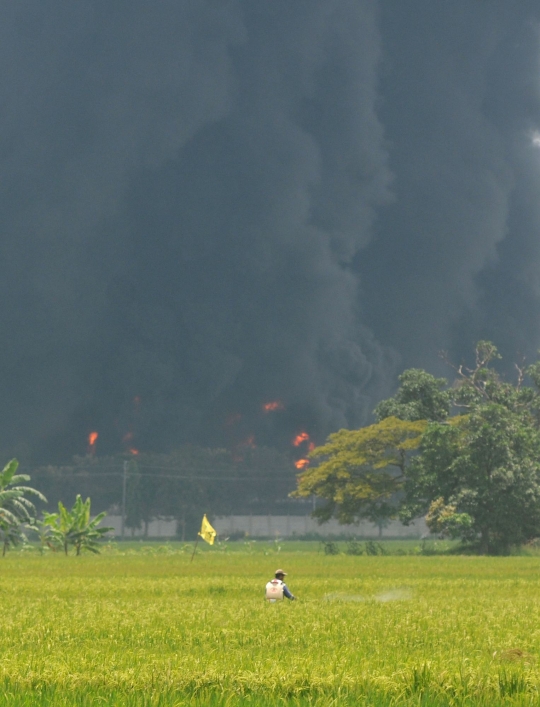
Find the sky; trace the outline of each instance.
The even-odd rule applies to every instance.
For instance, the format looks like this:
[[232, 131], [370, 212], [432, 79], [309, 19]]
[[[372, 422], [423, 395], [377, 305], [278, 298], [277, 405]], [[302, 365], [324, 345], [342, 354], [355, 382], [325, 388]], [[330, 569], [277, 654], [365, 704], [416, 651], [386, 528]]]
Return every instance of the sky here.
[[[88, 434], [98, 430], [98, 453], [117, 453], [129, 447], [165, 452], [185, 443], [235, 447], [244, 441], [281, 447], [304, 429], [319, 443], [333, 430], [367, 424], [377, 401], [392, 394], [402, 369], [421, 366], [438, 375], [449, 374], [439, 354], [466, 361], [477, 339], [492, 338], [508, 360], [534, 359], [540, 339], [540, 10], [527, 0], [384, 0], [206, 0], [114, 1], [5, 0], [0, 3], [0, 330], [0, 450], [42, 463], [86, 453]], [[280, 401], [277, 410], [263, 412], [264, 403]]]

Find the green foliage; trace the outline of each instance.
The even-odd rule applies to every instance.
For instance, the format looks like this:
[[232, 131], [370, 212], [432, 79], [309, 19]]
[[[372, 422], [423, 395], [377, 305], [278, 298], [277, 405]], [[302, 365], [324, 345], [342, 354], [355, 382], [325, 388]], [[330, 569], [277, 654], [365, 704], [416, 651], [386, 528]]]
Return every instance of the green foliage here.
[[396, 417], [403, 420], [418, 420], [443, 421], [448, 417], [452, 404], [453, 394], [451, 390], [446, 390], [449, 382], [443, 378], [437, 378], [420, 369], [410, 369], [399, 375], [400, 387], [394, 397], [380, 402], [374, 410], [375, 417], [379, 421], [389, 417]]
[[13, 547], [26, 543], [26, 536], [24, 532], [24, 528], [21, 523], [7, 522], [2, 518], [0, 518], [0, 541], [2, 544], [2, 555], [5, 556], [7, 549]]
[[157, 513], [157, 496], [160, 484], [158, 479], [154, 474], [147, 472], [143, 474], [139, 473], [138, 465], [136, 460], [129, 461], [129, 473], [127, 479], [126, 510], [125, 527], [134, 530], [144, 527], [144, 537], [148, 537], [148, 526]]
[[39, 544], [38, 546], [40, 554], [43, 554], [48, 551], [56, 552], [60, 547], [60, 545], [55, 538], [50, 525], [42, 519], [37, 519], [34, 529], [38, 539]]
[[445, 504], [444, 499], [441, 497], [431, 503], [425, 519], [428, 527], [432, 533], [437, 534], [443, 537], [466, 539], [472, 540], [475, 538], [474, 523], [473, 518], [467, 513], [458, 513], [456, 505], [449, 504]]
[[472, 368], [454, 367], [457, 375], [454, 387], [454, 404], [466, 414], [451, 417], [446, 424], [432, 422], [426, 429], [417, 455], [408, 469], [404, 501], [400, 516], [406, 521], [426, 513], [429, 528], [442, 535], [473, 543], [484, 553], [507, 553], [512, 546], [523, 543], [540, 534], [540, 433], [538, 423], [539, 396], [538, 389], [523, 384], [526, 374], [533, 379], [538, 372], [538, 363], [525, 370], [517, 366], [518, 375], [516, 383], [506, 382], [492, 365], [501, 357], [492, 342], [480, 341], [475, 350], [475, 364]]
[[429, 517], [433, 527], [452, 537], [460, 537], [468, 542], [477, 537], [481, 551], [490, 553], [507, 552], [512, 545], [520, 544], [540, 534], [540, 435], [538, 430], [524, 423], [522, 417], [500, 404], [490, 403], [476, 406], [469, 414], [460, 418], [458, 423], [450, 426], [432, 423], [424, 433], [419, 455], [411, 462], [405, 487], [406, 497], [402, 512], [403, 519], [408, 520], [431, 509]]
[[371, 540], [365, 541], [365, 554], [369, 556], [373, 556], [384, 555], [385, 551], [384, 547], [381, 543]]
[[24, 474], [16, 474], [19, 464], [16, 459], [12, 459], [0, 473], [0, 541], [2, 545], [2, 552], [4, 556], [8, 548], [19, 544], [27, 540], [24, 531], [24, 527], [33, 527], [36, 514], [35, 506], [26, 496], [32, 496], [46, 503], [46, 498], [38, 491], [31, 487], [18, 485], [22, 482], [29, 481], [30, 477]]
[[348, 541], [346, 550], [346, 554], [350, 555], [354, 555], [358, 556], [363, 554], [362, 544], [356, 540], [352, 540]]
[[431, 423], [424, 433], [418, 454], [409, 467], [405, 487], [405, 497], [401, 513], [405, 521], [427, 512], [426, 521], [434, 532], [475, 544], [483, 553], [504, 553], [540, 534], [540, 435], [538, 423], [539, 388], [522, 385], [527, 374], [535, 384], [540, 382], [540, 371], [538, 362], [525, 370], [516, 365], [518, 375], [516, 383], [505, 382], [492, 365], [501, 357], [492, 342], [480, 341], [476, 346], [474, 367], [470, 368], [463, 366], [455, 367], [454, 405], [467, 413], [449, 419], [450, 424]]
[[538, 364], [534, 364], [526, 369], [515, 365], [518, 374], [517, 381], [513, 383], [504, 380], [493, 366], [493, 362], [501, 359], [496, 347], [490, 342], [480, 341], [477, 345], [475, 351], [475, 364], [473, 368], [468, 368], [462, 365], [453, 367], [457, 375], [454, 385], [454, 404], [461, 409], [472, 410], [482, 405], [490, 403], [499, 404], [511, 411], [522, 416], [524, 423], [533, 425], [540, 400], [539, 391], [533, 387], [522, 385], [526, 376], [531, 377]]
[[328, 541], [323, 544], [324, 554], [327, 555], [338, 555], [339, 553], [339, 549], [338, 544], [332, 541]]
[[104, 511], [91, 520], [91, 502], [89, 497], [83, 502], [81, 496], [77, 495], [75, 503], [70, 512], [60, 501], [58, 505], [59, 513], [44, 513], [44, 524], [50, 528], [50, 542], [54, 545], [62, 548], [67, 556], [70, 545], [75, 548], [76, 555], [80, 555], [83, 549], [94, 553], [99, 553], [98, 544], [105, 534], [114, 529], [108, 527], [98, 528], [105, 515]]
[[169, 517], [177, 520], [179, 534], [183, 539], [196, 538], [203, 513], [211, 508], [216, 515], [230, 515], [248, 511], [256, 515], [282, 512], [282, 500], [289, 493], [294, 476], [291, 453], [263, 447], [251, 448], [247, 446], [234, 450], [204, 448], [193, 445], [184, 445], [170, 453], [162, 454], [141, 452], [136, 457], [123, 455], [107, 457], [76, 457], [70, 465], [59, 467], [41, 467], [32, 474], [51, 502], [51, 509], [55, 509], [59, 500], [81, 493], [84, 498], [91, 496], [93, 508], [101, 511], [119, 504], [122, 492], [122, 476], [124, 461], [128, 461], [126, 512], [126, 527], [133, 530], [145, 527], [155, 517]]
[[[400, 386], [395, 396], [380, 403], [374, 411], [379, 423], [356, 431], [342, 431], [330, 436], [327, 444], [315, 450], [312, 456], [322, 462], [299, 475], [297, 496], [314, 494], [328, 500], [329, 504], [315, 513], [322, 521], [334, 515], [343, 523], [364, 517], [377, 521], [395, 511], [395, 501], [399, 498], [401, 519], [406, 523], [424, 514], [431, 530], [444, 537], [458, 538], [485, 553], [508, 553], [512, 547], [540, 536], [540, 360], [527, 368], [516, 366], [517, 380], [508, 383], [493, 366], [501, 357], [492, 342], [481, 341], [476, 345], [474, 366], [452, 366], [456, 374], [455, 383], [449, 388], [446, 380], [417, 369], [406, 370], [400, 377]], [[533, 385], [526, 385], [527, 376]]]
[[[263, 601], [264, 586], [277, 564], [262, 553], [232, 558], [210, 552], [190, 563], [190, 555], [88, 555], [68, 564], [59, 555], [43, 557], [11, 554], [1, 566], [2, 610], [0, 700], [3, 707], [86, 707], [108, 705], [116, 707], [262, 707], [391, 707], [531, 707], [538, 704], [540, 647], [537, 557], [480, 558], [454, 557], [323, 556], [314, 545], [312, 552], [297, 549], [281, 555], [279, 561], [289, 573], [287, 580], [299, 601], [269, 605]], [[250, 567], [239, 579], [243, 559]]]
[[376, 424], [357, 430], [342, 430], [330, 436], [326, 444], [313, 450], [310, 456], [314, 459], [322, 459], [321, 463], [302, 472], [298, 478], [298, 487], [293, 496], [306, 497], [314, 494], [326, 500], [328, 505], [315, 511], [315, 516], [324, 521], [335, 515], [343, 523], [349, 523], [363, 517], [375, 521], [395, 513], [395, 505], [391, 500], [402, 487], [407, 456], [419, 446], [427, 422], [402, 420], [395, 417], [389, 417]]

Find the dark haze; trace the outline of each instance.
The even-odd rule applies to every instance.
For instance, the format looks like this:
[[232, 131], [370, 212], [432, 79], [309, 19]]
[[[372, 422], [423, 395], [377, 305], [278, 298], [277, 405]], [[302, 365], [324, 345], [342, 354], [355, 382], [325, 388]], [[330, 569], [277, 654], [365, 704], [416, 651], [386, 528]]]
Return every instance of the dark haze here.
[[[392, 393], [402, 368], [419, 365], [444, 374], [437, 352], [447, 348], [456, 359], [468, 354], [477, 338], [493, 338], [511, 361], [518, 353], [532, 357], [540, 344], [540, 150], [534, 135], [540, 128], [540, 11], [526, 1], [468, 0], [294, 0], [105, 1], [6, 0], [0, 4], [1, 277], [0, 449], [38, 461], [61, 460], [85, 451], [88, 432], [99, 430], [99, 453], [121, 451], [126, 432], [143, 451], [167, 451], [187, 441], [208, 445], [234, 445], [253, 433], [260, 444], [286, 445], [296, 431], [307, 429], [318, 442], [336, 428], [366, 423], [377, 400]], [[281, 400], [286, 410], [264, 415], [262, 403]]]

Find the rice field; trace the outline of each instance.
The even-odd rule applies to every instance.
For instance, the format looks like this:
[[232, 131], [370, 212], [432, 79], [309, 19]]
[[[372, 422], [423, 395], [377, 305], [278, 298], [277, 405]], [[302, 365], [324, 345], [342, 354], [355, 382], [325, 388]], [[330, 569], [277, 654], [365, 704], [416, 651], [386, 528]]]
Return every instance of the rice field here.
[[[116, 550], [97, 556], [82, 557], [12, 553], [0, 563], [0, 705], [127, 705], [131, 706], [210, 705], [396, 705], [540, 705], [540, 560], [534, 557], [489, 558], [454, 556], [329, 556], [317, 551], [317, 545], [237, 545], [235, 551], [224, 547], [200, 551], [191, 565], [189, 550], [180, 546]], [[288, 583], [299, 601], [268, 605], [263, 600], [264, 585], [278, 566], [289, 572]]]

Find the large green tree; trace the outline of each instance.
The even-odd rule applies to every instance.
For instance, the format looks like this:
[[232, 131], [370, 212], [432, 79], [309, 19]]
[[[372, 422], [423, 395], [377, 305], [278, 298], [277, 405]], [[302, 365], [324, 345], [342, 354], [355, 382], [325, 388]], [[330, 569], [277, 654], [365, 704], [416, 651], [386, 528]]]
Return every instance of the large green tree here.
[[403, 488], [408, 455], [419, 446], [426, 421], [401, 420], [395, 417], [388, 417], [380, 422], [358, 430], [342, 430], [331, 435], [325, 445], [317, 448], [310, 454], [311, 459], [320, 460], [319, 466], [309, 467], [298, 476], [298, 488], [292, 495], [298, 497], [315, 495], [326, 500], [326, 504], [314, 513], [322, 522], [335, 515], [344, 524], [363, 518], [377, 522], [396, 513], [395, 495]]
[[374, 410], [375, 417], [379, 421], [392, 416], [405, 420], [417, 420], [440, 421], [446, 420], [451, 410], [453, 399], [453, 391], [448, 389], [448, 381], [444, 378], [436, 378], [422, 369], [409, 369], [399, 376], [400, 387], [394, 397], [380, 402]]
[[423, 436], [418, 455], [412, 461], [407, 471], [402, 516], [406, 521], [427, 513], [428, 525], [436, 532], [474, 542], [483, 553], [499, 553], [540, 534], [540, 435], [537, 429], [523, 423], [522, 417], [500, 404], [489, 403], [476, 407], [470, 414], [460, 417], [453, 425], [430, 424]]
[[[476, 347], [474, 364], [470, 367], [454, 365], [455, 379], [452, 385], [419, 369], [406, 370], [400, 377], [400, 386], [395, 396], [380, 403], [374, 412], [379, 423], [356, 431], [342, 431], [330, 437], [327, 445], [315, 450], [312, 456], [322, 462], [299, 477], [297, 495], [306, 495], [310, 492], [326, 499], [328, 503], [318, 515], [323, 520], [333, 515], [346, 522], [363, 517], [374, 517], [373, 509], [384, 505], [388, 515], [399, 505], [401, 518], [407, 522], [424, 514], [432, 531], [468, 542], [484, 553], [501, 553], [540, 534], [540, 361], [528, 367], [516, 366], [515, 380], [508, 381], [497, 372], [496, 364], [500, 356], [492, 342], [480, 341]], [[401, 426], [413, 423], [423, 426], [401, 442], [398, 435], [407, 428]], [[397, 436], [385, 446], [391, 429]]]
[[[516, 366], [517, 376], [513, 383], [499, 376], [494, 364], [500, 357], [496, 348], [491, 342], [480, 341], [476, 348], [474, 365], [470, 368], [464, 366], [454, 367], [457, 375], [452, 391], [453, 401], [459, 414], [449, 419], [446, 424], [433, 422], [426, 429], [416, 457], [412, 460], [404, 487], [405, 495], [401, 511], [402, 518], [407, 521], [424, 514], [432, 531], [473, 543], [483, 553], [501, 553], [540, 534], [540, 433], [537, 414], [539, 403], [538, 384], [540, 380], [538, 362], [527, 368]], [[534, 385], [524, 385], [528, 377]]]

